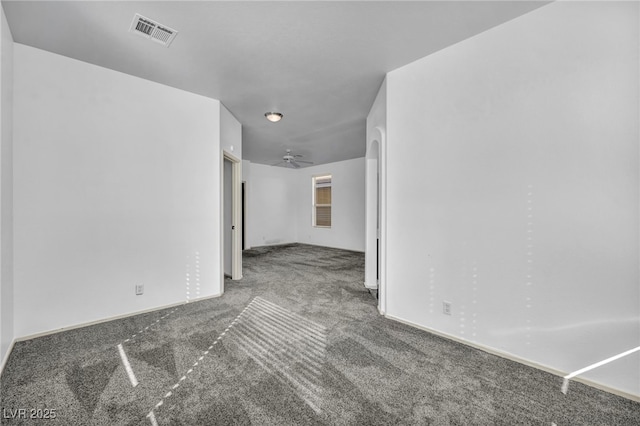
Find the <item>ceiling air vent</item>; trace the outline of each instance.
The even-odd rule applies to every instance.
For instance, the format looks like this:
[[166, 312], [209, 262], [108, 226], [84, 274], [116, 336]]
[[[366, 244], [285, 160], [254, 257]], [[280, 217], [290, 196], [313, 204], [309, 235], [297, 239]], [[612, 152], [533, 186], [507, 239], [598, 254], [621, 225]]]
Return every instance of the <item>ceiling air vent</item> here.
[[135, 14], [129, 31], [154, 41], [168, 47], [174, 39], [178, 32], [164, 25], [158, 23], [139, 14]]

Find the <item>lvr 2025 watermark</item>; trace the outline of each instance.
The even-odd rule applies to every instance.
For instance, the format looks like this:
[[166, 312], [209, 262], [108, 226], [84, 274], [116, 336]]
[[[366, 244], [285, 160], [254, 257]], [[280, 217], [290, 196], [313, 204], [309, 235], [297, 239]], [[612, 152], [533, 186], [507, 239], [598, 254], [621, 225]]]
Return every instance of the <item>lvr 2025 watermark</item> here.
[[31, 408], [21, 408], [11, 409], [3, 408], [2, 413], [2, 418], [5, 419], [55, 419], [57, 415], [56, 413], [56, 409], [51, 409], [47, 408], [43, 409]]

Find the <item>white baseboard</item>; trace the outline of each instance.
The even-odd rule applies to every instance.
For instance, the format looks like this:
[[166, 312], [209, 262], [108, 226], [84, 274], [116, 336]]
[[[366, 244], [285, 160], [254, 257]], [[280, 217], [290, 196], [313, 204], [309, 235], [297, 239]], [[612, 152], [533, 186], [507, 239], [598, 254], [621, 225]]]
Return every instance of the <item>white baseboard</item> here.
[[[386, 318], [411, 326], [441, 337], [469, 346], [500, 357], [532, 367], [563, 378], [567, 373], [507, 352], [464, 339], [459, 337], [420, 325], [408, 320], [388, 314], [383, 314]], [[640, 402], [640, 396], [616, 389], [595, 381], [579, 377], [575, 377], [570, 380], [572, 380], [627, 399]], [[561, 392], [560, 385], [557, 392]]]
[[363, 250], [358, 250], [350, 248], [339, 247], [316, 244], [308, 242], [298, 242], [294, 244], [307, 245], [316, 247], [327, 248], [331, 248], [340, 250], [353, 252], [358, 253], [363, 253], [364, 255], [365, 251]]
[[367, 285], [366, 281], [365, 283], [363, 283], [365, 288], [369, 289], [370, 290], [377, 290], [378, 288], [377, 282], [375, 286], [371, 286]]
[[[169, 304], [147, 309], [110, 317], [97, 320], [51, 330], [15, 338], [13, 342], [18, 342], [46, 336], [62, 332], [85, 327], [99, 324], [111, 321], [130, 317], [160, 310], [197, 302], [222, 296], [222, 292], [214, 295], [206, 296], [190, 300], [189, 302], [185, 301]], [[10, 352], [8, 350], [7, 359]]]
[[[365, 253], [364, 250], [359, 250], [347, 248], [331, 246], [324, 245], [311, 243], [307, 242], [300, 241], [296, 242], [282, 242], [271, 244], [266, 244], [254, 246], [250, 248], [257, 249], [267, 247], [275, 247], [294, 244], [305, 245], [324, 248], [330, 248], [347, 251], [358, 253]], [[244, 249], [247, 250], [247, 248]]]
[[11, 342], [6, 352], [3, 356], [2, 361], [0, 365], [0, 377], [7, 363], [9, 357], [17, 340], [14, 338]]
[[296, 242], [279, 242], [277, 243], [257, 245], [251, 246], [251, 249], [256, 249], [268, 247], [275, 247], [288, 245], [293, 244], [300, 244]]

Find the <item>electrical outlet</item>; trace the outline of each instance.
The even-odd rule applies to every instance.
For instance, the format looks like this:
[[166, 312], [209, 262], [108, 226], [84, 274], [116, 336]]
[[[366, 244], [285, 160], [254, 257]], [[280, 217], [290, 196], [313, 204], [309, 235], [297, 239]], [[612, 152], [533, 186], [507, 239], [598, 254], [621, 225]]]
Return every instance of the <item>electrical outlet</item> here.
[[446, 315], [451, 315], [452, 311], [451, 303], [446, 301], [443, 301], [443, 313]]
[[135, 289], [136, 295], [142, 295], [144, 292], [144, 285], [142, 284], [136, 284]]

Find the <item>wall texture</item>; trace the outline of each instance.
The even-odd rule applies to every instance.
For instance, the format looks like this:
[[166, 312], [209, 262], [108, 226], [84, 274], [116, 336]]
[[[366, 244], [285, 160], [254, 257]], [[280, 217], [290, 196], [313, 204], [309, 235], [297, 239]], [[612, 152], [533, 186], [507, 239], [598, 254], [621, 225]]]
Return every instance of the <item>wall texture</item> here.
[[14, 337], [14, 296], [13, 273], [13, 39], [2, 7], [0, 7], [0, 119], [0, 245], [0, 364], [2, 366]]
[[[217, 101], [15, 43], [14, 159], [15, 303], [15, 328], [17, 337], [185, 301], [187, 292], [191, 289], [191, 297], [218, 295], [221, 288], [220, 225], [220, 105]], [[186, 272], [194, 268], [199, 258], [200, 278], [190, 282], [184, 279]], [[134, 291], [135, 284], [145, 284], [145, 294], [137, 297]]]
[[[388, 74], [387, 223], [387, 251], [388, 313], [401, 319], [508, 353], [562, 371], [571, 372], [640, 345], [639, 232], [639, 68], [638, 3], [556, 2]], [[585, 374], [585, 378], [640, 396], [640, 353]], [[452, 316], [442, 314], [442, 301], [452, 302]]]

